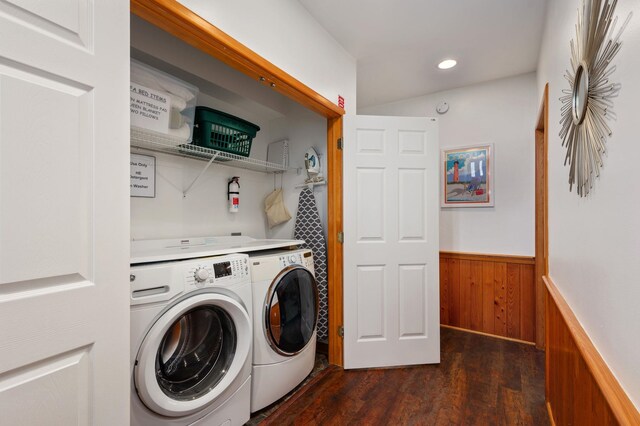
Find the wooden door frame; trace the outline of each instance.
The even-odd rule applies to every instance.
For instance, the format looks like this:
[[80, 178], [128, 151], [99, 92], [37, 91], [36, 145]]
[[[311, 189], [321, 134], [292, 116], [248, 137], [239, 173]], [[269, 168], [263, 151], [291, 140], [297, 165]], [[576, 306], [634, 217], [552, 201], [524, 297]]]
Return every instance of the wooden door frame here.
[[311, 110], [327, 118], [328, 239], [327, 244], [328, 277], [329, 363], [343, 366], [343, 343], [338, 329], [343, 325], [343, 245], [337, 238], [343, 223], [342, 150], [337, 143], [338, 139], [342, 138], [344, 109], [324, 97], [228, 35], [175, 0], [130, 0], [130, 10], [134, 14], [207, 54], [221, 61]]
[[545, 349], [545, 285], [543, 279], [548, 273], [548, 152], [549, 86], [547, 82], [544, 89], [535, 132], [535, 284], [536, 326], [535, 338], [536, 348]]

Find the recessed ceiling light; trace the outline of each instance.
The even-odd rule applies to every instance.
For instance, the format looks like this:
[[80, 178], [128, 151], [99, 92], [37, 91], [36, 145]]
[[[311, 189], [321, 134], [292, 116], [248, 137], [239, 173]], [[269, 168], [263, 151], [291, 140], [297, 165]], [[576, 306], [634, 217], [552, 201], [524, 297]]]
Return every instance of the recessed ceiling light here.
[[457, 62], [456, 60], [450, 59], [446, 59], [439, 63], [438, 66], [439, 69], [449, 69], [455, 66], [456, 66]]

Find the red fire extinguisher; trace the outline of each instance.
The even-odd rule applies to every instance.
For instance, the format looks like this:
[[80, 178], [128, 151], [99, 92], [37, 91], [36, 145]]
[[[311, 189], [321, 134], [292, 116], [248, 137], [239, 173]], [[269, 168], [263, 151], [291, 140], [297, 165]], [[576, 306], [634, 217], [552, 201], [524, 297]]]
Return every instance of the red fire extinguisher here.
[[240, 187], [239, 182], [239, 177], [235, 176], [231, 178], [228, 184], [228, 194], [229, 208], [229, 212], [233, 213], [237, 213], [239, 210], [239, 191]]

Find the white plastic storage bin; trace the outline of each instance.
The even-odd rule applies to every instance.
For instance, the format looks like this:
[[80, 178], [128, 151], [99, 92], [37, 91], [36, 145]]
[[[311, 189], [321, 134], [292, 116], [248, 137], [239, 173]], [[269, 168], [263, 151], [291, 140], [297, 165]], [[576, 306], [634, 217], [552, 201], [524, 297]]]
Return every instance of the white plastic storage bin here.
[[145, 139], [167, 145], [175, 146], [192, 142], [195, 109], [199, 88], [140, 62], [132, 59], [131, 63], [130, 92], [130, 106], [132, 137]]

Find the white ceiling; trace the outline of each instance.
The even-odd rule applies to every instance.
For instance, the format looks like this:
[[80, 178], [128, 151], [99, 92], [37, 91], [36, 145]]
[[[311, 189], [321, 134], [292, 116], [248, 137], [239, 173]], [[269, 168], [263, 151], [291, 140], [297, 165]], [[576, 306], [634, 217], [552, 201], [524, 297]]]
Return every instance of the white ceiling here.
[[[357, 59], [357, 100], [359, 108], [400, 100], [476, 83], [530, 72], [536, 69], [543, 29], [546, 0], [298, 0], [346, 50]], [[458, 60], [458, 65], [451, 70], [439, 70], [436, 65], [446, 57]]]

